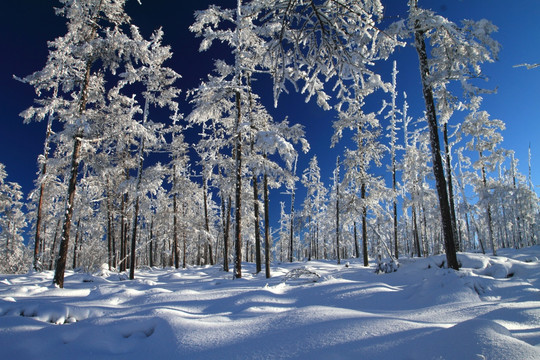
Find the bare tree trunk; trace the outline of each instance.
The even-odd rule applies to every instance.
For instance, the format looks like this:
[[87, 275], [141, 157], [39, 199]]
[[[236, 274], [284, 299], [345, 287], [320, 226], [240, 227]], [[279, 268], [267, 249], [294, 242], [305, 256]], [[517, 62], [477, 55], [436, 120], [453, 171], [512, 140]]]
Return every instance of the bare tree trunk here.
[[448, 138], [448, 127], [446, 122], [443, 127], [443, 135], [446, 160], [447, 183], [449, 199], [450, 211], [452, 226], [453, 233], [456, 244], [456, 250], [459, 251], [461, 247], [457, 233], [457, 224], [456, 217], [454, 196], [453, 189], [453, 181], [451, 161], [452, 159], [451, 155], [451, 151]]
[[[368, 255], [368, 250], [367, 241], [368, 243], [367, 234], [367, 208], [364, 204], [362, 207], [362, 228], [363, 250], [363, 264], [365, 267], [369, 266]], [[365, 183], [362, 183], [361, 188], [361, 197], [364, 201], [366, 197], [366, 188]]]
[[354, 233], [354, 237], [355, 253], [356, 258], [359, 258], [360, 256], [359, 244], [358, 240], [357, 231], [357, 224], [355, 220], [353, 223]]
[[80, 160], [80, 153], [82, 145], [82, 141], [80, 136], [75, 136], [71, 164], [71, 174], [68, 187], [68, 195], [65, 213], [65, 217], [63, 227], [60, 246], [60, 251], [57, 259], [55, 273], [53, 283], [60, 288], [64, 288], [64, 276], [66, 265], [69, 243], [71, 226], [71, 222], [73, 214], [73, 210], [78, 173], [78, 169]]
[[74, 245], [73, 254], [73, 258], [72, 267], [74, 270], [77, 266], [77, 247], [79, 246], [80, 236], [80, 218], [77, 222], [77, 227]]
[[55, 257], [57, 245], [58, 238], [60, 230], [61, 224], [61, 219], [59, 219], [56, 226], [52, 245], [50, 250], [49, 263], [48, 270], [52, 270], [55, 265]]
[[[214, 263], [212, 251], [212, 247], [210, 239], [210, 231], [209, 222], [208, 207], [207, 182], [206, 178], [203, 181], [203, 193], [204, 205], [205, 225], [206, 237], [205, 248], [205, 252], [207, 252], [205, 257], [205, 261], [210, 263], [210, 265], [214, 265]], [[207, 250], [206, 249], [207, 246]]]
[[254, 224], [255, 232], [255, 251], [256, 273], [260, 273], [262, 269], [261, 258], [261, 240], [260, 235], [259, 216], [260, 218], [259, 210], [258, 187], [257, 180], [257, 176], [253, 175], [253, 186], [254, 208], [254, 216], [255, 220]]
[[139, 201], [139, 197], [137, 194], [134, 209], [134, 213], [131, 243], [131, 254], [129, 279], [132, 280], [134, 279], [134, 273], [136, 265], [136, 245], [137, 237], [138, 223]]
[[[266, 278], [271, 278], [270, 267], [270, 233], [269, 206], [268, 185], [268, 181], [266, 171], [263, 176], [264, 198], [264, 212], [265, 234], [265, 268]], [[265, 156], [266, 159], [266, 153]]]
[[[113, 254], [115, 250], [113, 246], [114, 242], [113, 214], [112, 210], [111, 195], [109, 188], [107, 191], [107, 197], [106, 201], [107, 209], [107, 239], [108, 261], [108, 266], [109, 272], [113, 267]], [[107, 187], [110, 188], [108, 180], [107, 182]]]
[[223, 263], [224, 261], [223, 266], [224, 271], [228, 272], [229, 270], [229, 237], [231, 217], [232, 201], [231, 197], [229, 195], [228, 199], [227, 208], [225, 215], [224, 224], [225, 224], [224, 229], [224, 239], [223, 258], [224, 256]]
[[413, 231], [414, 242], [414, 246], [418, 257], [421, 257], [421, 251], [419, 237], [418, 225], [416, 208], [413, 204], [412, 211]]
[[178, 216], [177, 199], [177, 195], [176, 192], [173, 196], [173, 247], [174, 265], [177, 270], [179, 267], [179, 258], [178, 237]]
[[151, 221], [150, 228], [150, 232], [149, 251], [149, 265], [151, 268], [154, 267], [154, 248], [153, 250], [154, 244], [154, 236], [153, 232], [154, 222], [153, 216]]
[[126, 234], [126, 225], [125, 227], [126, 219], [125, 221], [126, 213], [127, 193], [122, 195], [121, 207], [120, 230], [120, 262], [119, 267], [120, 272], [126, 271], [127, 267], [126, 265], [127, 261], [127, 254], [126, 241], [127, 243]]

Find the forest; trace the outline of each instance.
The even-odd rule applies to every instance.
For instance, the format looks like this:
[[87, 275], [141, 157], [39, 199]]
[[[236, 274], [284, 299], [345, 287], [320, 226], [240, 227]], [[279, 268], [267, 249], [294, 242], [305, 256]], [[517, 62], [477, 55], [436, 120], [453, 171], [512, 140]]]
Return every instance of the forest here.
[[[194, 89], [180, 89], [176, 84], [182, 76], [170, 67], [175, 60], [174, 50], [164, 42], [162, 28], [146, 38], [125, 11], [126, 0], [61, 0], [56, 14], [66, 20], [66, 33], [48, 43], [49, 53], [43, 68], [18, 80], [35, 89], [35, 97], [21, 113], [23, 121], [47, 123], [34, 189], [26, 198], [17, 183], [7, 181], [6, 168], [0, 163], [0, 273], [10, 274], [54, 270], [54, 284], [62, 289], [66, 268], [94, 272], [105, 264], [109, 271], [126, 272], [134, 280], [137, 269], [222, 264], [223, 270], [240, 279], [247, 262], [255, 264], [255, 272], [271, 278], [273, 263], [325, 259], [340, 263], [346, 259], [360, 258], [364, 266], [375, 263], [379, 272], [396, 272], [400, 259], [445, 254], [442, 266], [458, 270], [460, 266], [456, 253], [467, 251], [496, 255], [499, 249], [538, 245], [540, 205], [530, 174], [520, 173], [514, 151], [503, 148], [504, 121], [492, 118], [481, 102], [491, 89], [484, 87], [482, 65], [496, 61], [501, 46], [491, 37], [496, 28], [489, 20], [454, 22], [410, 0], [405, 18], [388, 22], [380, 0], [238, 0], [235, 9], [214, 5], [196, 12], [189, 31], [200, 40], [200, 52], [226, 45], [228, 52], [214, 62], [214, 70]], [[347, 144], [337, 159], [329, 182], [321, 173], [319, 156], [313, 155], [305, 168], [299, 168], [298, 155], [311, 149], [303, 126], [288, 119], [273, 119], [266, 97], [279, 109], [281, 96], [295, 91], [322, 109], [335, 111], [331, 145]], [[399, 63], [390, 58], [397, 48], [412, 45], [418, 56], [417, 77], [422, 86], [424, 117], [413, 118], [398, 79]], [[375, 96], [382, 100], [379, 109], [365, 104]], [[180, 108], [178, 99], [187, 96], [191, 109]], [[379, 73], [380, 63], [390, 63], [391, 73]], [[261, 93], [254, 82], [266, 79], [267, 88]]]

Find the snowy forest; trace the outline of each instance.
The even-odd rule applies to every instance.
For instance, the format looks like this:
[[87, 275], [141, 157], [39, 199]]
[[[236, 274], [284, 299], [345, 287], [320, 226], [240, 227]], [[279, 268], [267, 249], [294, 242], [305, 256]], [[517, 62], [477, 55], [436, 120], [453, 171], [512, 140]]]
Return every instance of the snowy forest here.
[[[378, 272], [398, 271], [399, 259], [444, 254], [443, 266], [457, 270], [461, 265], [455, 254], [466, 251], [496, 255], [499, 250], [538, 245], [540, 206], [530, 173], [531, 155], [528, 174], [520, 173], [514, 152], [503, 145], [504, 120], [492, 118], [482, 101], [493, 90], [485, 86], [482, 65], [496, 61], [501, 46], [491, 37], [497, 27], [487, 20], [454, 22], [410, 0], [404, 19], [387, 21], [380, 0], [238, 0], [235, 9], [213, 5], [196, 13], [189, 28], [204, 53], [219, 45], [228, 49], [196, 88], [179, 89], [181, 74], [172, 69], [177, 51], [164, 43], [164, 30], [158, 29], [147, 39], [125, 11], [125, 0], [60, 0], [56, 13], [65, 20], [66, 34], [48, 42], [49, 53], [43, 68], [16, 78], [34, 89], [35, 96], [21, 112], [22, 122], [46, 122], [42, 154], [37, 154], [35, 189], [26, 197], [17, 183], [7, 181], [6, 168], [0, 163], [0, 273], [9, 274], [54, 270], [54, 284], [62, 289], [66, 269], [93, 272], [106, 267], [108, 271], [125, 272], [134, 280], [137, 269], [218, 264], [234, 278], [242, 278], [247, 264], [270, 279], [273, 264], [324, 259], [340, 263], [356, 257], [366, 266], [375, 264]], [[327, 137], [333, 146], [343, 146], [343, 152], [332, 161], [334, 172], [328, 176], [321, 173], [322, 154], [311, 154], [305, 131], [316, 131], [287, 118], [272, 118], [272, 107], [280, 108], [280, 99], [292, 91], [330, 113], [334, 132]], [[414, 70], [423, 90], [424, 117], [414, 119], [409, 113], [408, 97], [399, 81], [400, 63], [391, 57], [395, 50], [406, 46], [415, 48], [419, 60]], [[311, 160], [304, 165], [297, 160], [300, 154], [308, 153]], [[190, 109], [180, 107], [179, 98], [188, 98]]]

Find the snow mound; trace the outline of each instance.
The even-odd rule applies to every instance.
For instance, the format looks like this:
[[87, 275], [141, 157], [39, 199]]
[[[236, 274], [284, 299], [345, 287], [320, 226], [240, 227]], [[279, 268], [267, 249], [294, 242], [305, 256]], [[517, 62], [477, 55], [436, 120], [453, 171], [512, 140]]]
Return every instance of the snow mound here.
[[15, 301], [4, 301], [0, 300], [0, 316], [18, 316], [32, 318], [39, 321], [58, 325], [74, 323], [78, 321], [86, 319], [88, 316], [88, 310], [84, 310], [79, 308], [53, 303], [33, 301], [20, 303]]
[[443, 359], [447, 360], [476, 359], [510, 359], [531, 360], [540, 359], [540, 348], [531, 345], [514, 337], [508, 329], [494, 321], [482, 319], [472, 319], [458, 324], [449, 328], [435, 331], [422, 339], [418, 344], [418, 348], [412, 352], [411, 359]]
[[301, 267], [290, 270], [284, 277], [282, 281], [290, 285], [292, 284], [295, 285], [310, 283], [317, 282], [322, 277], [315, 271], [307, 267]]

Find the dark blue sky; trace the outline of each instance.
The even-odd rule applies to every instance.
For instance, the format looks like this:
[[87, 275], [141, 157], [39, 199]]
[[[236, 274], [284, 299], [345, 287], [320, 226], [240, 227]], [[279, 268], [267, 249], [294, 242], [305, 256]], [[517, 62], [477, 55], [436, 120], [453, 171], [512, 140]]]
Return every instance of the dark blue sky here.
[[[420, 6], [428, 7], [455, 21], [466, 18], [476, 20], [487, 18], [500, 28], [495, 37], [502, 45], [499, 62], [484, 66], [485, 73], [491, 78], [486, 87], [498, 88], [498, 94], [485, 96], [483, 109], [506, 123], [504, 147], [516, 151], [522, 173], [527, 174], [527, 151], [530, 142], [533, 155], [533, 181], [539, 182], [540, 144], [536, 140], [540, 135], [540, 69], [513, 68], [515, 64], [540, 62], [540, 0], [520, 0], [512, 2], [505, 0], [419, 0]], [[54, 15], [53, 7], [60, 4], [56, 1], [34, 0], [3, 1], [0, 6], [0, 42], [3, 47], [0, 64], [0, 162], [6, 165], [8, 180], [20, 183], [26, 195], [30, 191], [37, 172], [36, 158], [42, 152], [45, 124], [39, 123], [23, 124], [18, 114], [32, 104], [35, 95], [32, 88], [13, 79], [13, 74], [22, 77], [42, 68], [47, 58], [47, 42], [64, 33], [65, 27], [63, 19]], [[172, 46], [174, 55], [170, 65], [184, 77], [177, 85], [185, 91], [192, 88], [212, 70], [213, 58], [220, 57], [219, 51], [201, 54], [197, 51], [199, 41], [187, 29], [193, 20], [193, 10], [206, 8], [209, 3], [230, 7], [235, 6], [236, 0], [206, 0], [188, 1], [166, 0], [142, 0], [142, 6], [133, 0], [128, 2], [127, 12], [146, 37], [155, 29], [162, 26], [165, 32], [165, 43]], [[323, 172], [323, 180], [327, 185], [340, 149], [329, 149], [332, 131], [331, 122], [336, 113], [322, 111], [313, 104], [305, 104], [301, 95], [281, 96], [278, 109], [272, 111], [278, 121], [288, 114], [291, 122], [304, 124], [313, 150], [301, 157], [299, 174], [313, 155], [317, 154]], [[384, 67], [387, 71], [381, 75], [389, 81], [392, 60], [398, 60], [398, 85], [400, 92], [407, 91], [411, 116], [421, 117], [424, 107], [420, 86], [417, 58], [413, 48], [399, 49]], [[386, 16], [391, 21], [405, 14], [407, 0], [385, 0]], [[369, 101], [373, 104], [381, 104], [384, 94], [375, 94]], [[273, 102], [268, 97], [265, 102], [269, 105]], [[188, 111], [184, 104], [184, 112]]]

